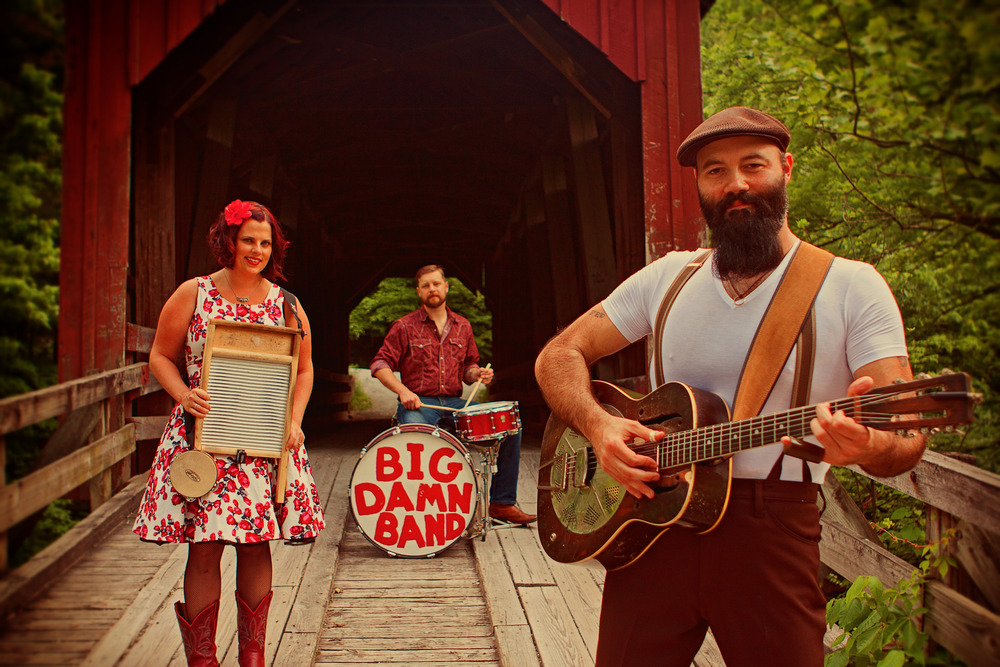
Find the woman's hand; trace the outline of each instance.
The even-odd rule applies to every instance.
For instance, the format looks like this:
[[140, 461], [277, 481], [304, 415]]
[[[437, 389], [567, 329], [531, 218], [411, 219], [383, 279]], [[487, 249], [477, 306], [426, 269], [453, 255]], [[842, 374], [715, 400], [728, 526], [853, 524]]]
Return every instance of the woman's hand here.
[[291, 425], [289, 437], [284, 449], [288, 450], [297, 450], [304, 444], [305, 438], [304, 433], [301, 428], [301, 425], [293, 422]]
[[179, 402], [183, 409], [195, 417], [202, 418], [207, 416], [210, 410], [210, 397], [208, 393], [199, 387], [190, 390], [182, 396]]

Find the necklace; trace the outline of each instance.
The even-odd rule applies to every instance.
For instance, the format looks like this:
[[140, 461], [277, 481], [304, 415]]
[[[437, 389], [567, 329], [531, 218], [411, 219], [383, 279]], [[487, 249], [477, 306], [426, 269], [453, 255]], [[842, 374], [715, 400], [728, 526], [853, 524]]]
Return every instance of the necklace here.
[[251, 298], [259, 288], [261, 283], [263, 282], [263, 277], [262, 275], [258, 283], [252, 291], [250, 295], [246, 297], [242, 297], [237, 294], [228, 276], [228, 272], [224, 268], [223, 272], [230, 290], [232, 291], [238, 303], [244, 304], [248, 304]]
[[746, 299], [766, 278], [771, 272], [766, 272], [768, 273], [761, 274], [751, 285], [742, 292], [736, 288], [735, 284], [732, 279], [727, 279], [726, 282], [728, 285], [730, 290], [735, 294], [734, 300], [734, 305], [739, 306], [744, 304]]

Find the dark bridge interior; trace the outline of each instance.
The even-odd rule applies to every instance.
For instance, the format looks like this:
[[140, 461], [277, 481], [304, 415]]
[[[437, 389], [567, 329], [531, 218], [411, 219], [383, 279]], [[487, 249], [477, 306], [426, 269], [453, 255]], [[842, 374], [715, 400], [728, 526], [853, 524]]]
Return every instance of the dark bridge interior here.
[[[133, 266], [170, 254], [144, 239], [160, 233], [172, 248], [174, 270], [162, 269], [160, 297], [153, 289], [149, 302], [164, 298], [181, 279], [215, 270], [203, 243], [207, 226], [231, 198], [256, 199], [271, 206], [293, 237], [290, 288], [300, 296], [313, 321], [317, 365], [338, 372], [346, 371], [348, 314], [385, 276], [408, 276], [423, 263], [440, 262], [472, 288], [483, 291], [494, 314], [494, 364], [499, 370], [497, 392], [538, 404], [530, 369], [536, 352], [547, 339], [644, 262], [638, 86], [540, 2], [496, 0], [409, 2], [304, 0], [296, 3], [228, 2], [222, 5], [134, 91], [136, 165]], [[158, 200], [174, 208], [174, 229], [151, 229]], [[136, 304], [136, 312], [156, 313], [160, 304]]]

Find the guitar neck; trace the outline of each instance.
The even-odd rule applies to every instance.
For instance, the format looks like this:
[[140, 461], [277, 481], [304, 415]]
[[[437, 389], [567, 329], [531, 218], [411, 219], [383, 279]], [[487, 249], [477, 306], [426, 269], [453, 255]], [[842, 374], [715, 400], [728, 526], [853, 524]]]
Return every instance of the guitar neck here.
[[[663, 440], [658, 442], [654, 458], [661, 469], [668, 469], [716, 459], [743, 451], [776, 443], [784, 436], [799, 438], [811, 434], [810, 421], [815, 416], [816, 404], [783, 412], [668, 434]], [[843, 399], [830, 402], [831, 412], [842, 410], [849, 416], [854, 417], [854, 399]]]

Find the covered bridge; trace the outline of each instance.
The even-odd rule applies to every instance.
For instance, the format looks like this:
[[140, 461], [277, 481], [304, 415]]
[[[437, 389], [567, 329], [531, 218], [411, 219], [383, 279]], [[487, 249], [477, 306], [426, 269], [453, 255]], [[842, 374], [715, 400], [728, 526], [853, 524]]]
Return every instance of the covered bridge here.
[[[319, 378], [337, 379], [347, 371], [349, 313], [386, 276], [408, 276], [425, 263], [441, 263], [469, 286], [484, 293], [494, 317], [494, 365], [499, 371], [496, 394], [520, 401], [528, 419], [543, 420], [545, 412], [530, 372], [534, 356], [547, 339], [651, 258], [696, 244], [699, 216], [692, 175], [683, 175], [672, 156], [679, 142], [701, 119], [698, 1], [586, 0], [258, 0], [237, 2], [93, 0], [69, 4], [59, 368], [62, 381], [119, 367], [155, 325], [162, 304], [180, 281], [215, 270], [204, 243], [208, 227], [223, 206], [234, 198], [256, 199], [270, 206], [291, 233], [290, 284], [311, 313]], [[601, 370], [607, 378], [641, 375], [645, 352], [637, 348]], [[337, 390], [319, 385], [316, 401]]]
[[[410, 276], [419, 265], [437, 261], [486, 297], [493, 314], [497, 398], [518, 400], [527, 425], [519, 498], [533, 510], [540, 428], [545, 412], [530, 369], [544, 341], [635, 270], [671, 249], [696, 247], [700, 226], [694, 179], [672, 160], [678, 143], [701, 119], [699, 21], [710, 0], [81, 0], [67, 3], [68, 21], [58, 385], [0, 401], [0, 463], [7, 434], [56, 416], [61, 422], [35, 472], [0, 484], [0, 664], [181, 664], [180, 641], [171, 617], [187, 549], [140, 545], [129, 531], [153, 448], [170, 407], [145, 362], [160, 308], [178, 282], [214, 270], [203, 241], [212, 218], [234, 197], [268, 204], [292, 234], [290, 288], [306, 303], [313, 325], [318, 382], [310, 410], [311, 418], [345, 414], [349, 312], [386, 276]], [[534, 528], [460, 542], [428, 568], [384, 567], [347, 521], [346, 490], [358, 448], [384, 426], [358, 422], [309, 432], [329, 525], [310, 549], [276, 547], [276, 605], [267, 647], [276, 664], [409, 661], [486, 665], [580, 665], [593, 659], [603, 570], [558, 565], [543, 556]], [[997, 566], [1000, 477], [933, 451], [911, 473], [880, 481], [927, 504], [929, 542], [956, 526], [961, 534], [948, 548], [959, 565], [922, 589], [924, 629], [937, 641], [974, 666], [1000, 662], [1000, 570]], [[821, 551], [824, 564], [849, 579], [873, 573], [888, 584], [911, 576], [912, 566], [883, 549], [871, 526], [830, 474]], [[20, 568], [7, 569], [7, 537], [57, 498], [89, 499], [92, 515]], [[640, 344], [602, 363], [596, 374], [623, 382], [644, 373], [646, 353]], [[696, 665], [722, 664], [708, 643]], [[219, 646], [233, 665], [232, 633]]]

